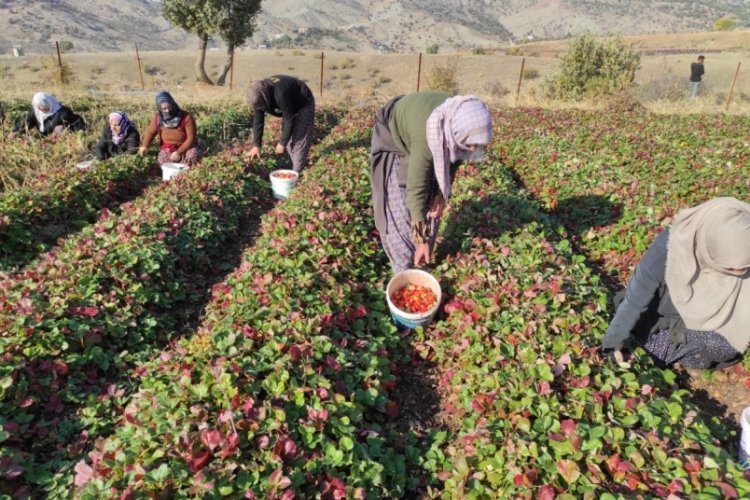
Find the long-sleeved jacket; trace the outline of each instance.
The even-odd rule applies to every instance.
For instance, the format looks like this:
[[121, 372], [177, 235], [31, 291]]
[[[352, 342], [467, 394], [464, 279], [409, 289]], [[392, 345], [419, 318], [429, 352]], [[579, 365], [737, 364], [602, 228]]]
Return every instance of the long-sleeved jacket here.
[[[435, 193], [438, 188], [434, 172], [433, 157], [427, 142], [426, 124], [431, 113], [452, 95], [444, 92], [429, 91], [409, 94], [397, 101], [389, 119], [389, 129], [395, 144], [405, 157], [400, 159], [398, 176], [400, 185], [405, 186], [407, 191], [407, 199], [406, 204], [409, 211], [412, 223], [425, 221], [431, 196]], [[451, 165], [451, 174], [454, 174], [460, 162]]]
[[104, 160], [118, 154], [132, 154], [137, 153], [140, 143], [140, 135], [137, 129], [132, 125], [123, 141], [116, 145], [112, 139], [112, 132], [110, 126], [106, 123], [99, 140], [95, 147], [95, 155], [97, 160]]
[[195, 121], [193, 117], [190, 113], [183, 111], [183, 116], [179, 126], [175, 128], [159, 127], [159, 113], [155, 114], [149, 126], [144, 135], [143, 144], [145, 148], [149, 147], [158, 134], [160, 143], [160, 149], [172, 152], [177, 152], [183, 155], [190, 149], [197, 144], [197, 134]]
[[670, 330], [672, 342], [677, 343], [683, 341], [686, 328], [683, 321], [672, 302], [665, 280], [669, 230], [664, 230], [654, 241], [638, 265], [625, 290], [624, 294], [602, 342], [602, 347], [605, 351], [622, 349], [631, 335], [645, 338], [650, 334], [662, 330]]
[[271, 97], [272, 101], [268, 103], [268, 107], [258, 107], [253, 109], [253, 141], [255, 146], [261, 147], [264, 128], [265, 112], [282, 119], [282, 132], [279, 144], [286, 146], [291, 138], [295, 116], [298, 111], [314, 103], [314, 97], [308, 86], [299, 79], [284, 75], [275, 75], [265, 80], [272, 85]]
[[68, 107], [63, 105], [57, 112], [47, 117], [44, 121], [44, 131], [39, 130], [39, 123], [33, 109], [29, 110], [25, 118], [17, 121], [14, 128], [14, 132], [19, 133], [27, 133], [33, 130], [37, 131], [44, 136], [51, 134], [58, 125], [62, 125], [64, 128], [72, 130], [82, 130], [86, 128], [86, 124], [83, 118], [79, 115], [75, 113]]

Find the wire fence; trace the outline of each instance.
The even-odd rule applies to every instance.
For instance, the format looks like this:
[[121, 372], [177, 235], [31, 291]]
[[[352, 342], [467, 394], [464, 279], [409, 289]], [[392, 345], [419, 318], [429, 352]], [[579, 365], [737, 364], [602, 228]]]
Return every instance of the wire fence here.
[[[245, 87], [251, 80], [278, 73], [292, 74], [306, 81], [317, 96], [346, 93], [358, 87], [382, 98], [435, 87], [436, 72], [453, 66], [457, 91], [514, 100], [538, 94], [545, 78], [553, 74], [559, 66], [561, 52], [538, 53], [536, 48], [529, 46], [498, 51], [467, 54], [376, 54], [303, 51], [298, 49], [238, 50], [224, 86], [229, 91]], [[183, 51], [142, 51], [136, 42], [129, 52], [86, 54], [68, 52], [57, 42], [53, 44], [32, 44], [22, 47], [17, 57], [2, 56], [0, 60], [0, 77], [14, 70], [9, 65], [3, 66], [3, 61], [15, 61], [17, 67], [32, 65], [31, 61], [43, 59], [47, 79], [52, 78], [65, 82], [71, 74], [92, 92], [103, 92], [100, 75], [110, 72], [113, 79], [121, 84], [119, 91], [133, 92], [185, 86], [192, 80], [195, 52]], [[643, 100], [680, 99], [687, 96], [690, 65], [698, 55], [706, 55], [706, 78], [702, 87], [703, 94], [729, 106], [734, 99], [750, 103], [750, 65], [748, 48], [727, 50], [705, 47], [663, 47], [641, 50], [641, 66], [635, 74], [639, 97]], [[207, 51], [207, 63], [218, 67], [224, 64], [227, 56], [225, 52]]]

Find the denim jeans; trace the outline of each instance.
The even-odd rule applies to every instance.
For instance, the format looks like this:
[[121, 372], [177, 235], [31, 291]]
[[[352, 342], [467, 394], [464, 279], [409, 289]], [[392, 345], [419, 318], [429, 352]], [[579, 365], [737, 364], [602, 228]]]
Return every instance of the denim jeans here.
[[699, 91], [701, 83], [702, 82], [692, 82], [691, 80], [690, 84], [690, 88], [689, 97], [692, 98], [697, 98], [698, 96]]

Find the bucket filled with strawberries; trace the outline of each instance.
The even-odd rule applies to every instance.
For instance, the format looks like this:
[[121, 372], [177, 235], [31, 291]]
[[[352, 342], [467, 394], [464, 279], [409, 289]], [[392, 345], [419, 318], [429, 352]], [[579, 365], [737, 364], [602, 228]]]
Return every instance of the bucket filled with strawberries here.
[[434, 317], [438, 310], [441, 299], [441, 288], [437, 280], [428, 272], [417, 269], [410, 269], [397, 273], [389, 282], [386, 289], [386, 299], [393, 319], [397, 325], [408, 328], [414, 328], [427, 325]]

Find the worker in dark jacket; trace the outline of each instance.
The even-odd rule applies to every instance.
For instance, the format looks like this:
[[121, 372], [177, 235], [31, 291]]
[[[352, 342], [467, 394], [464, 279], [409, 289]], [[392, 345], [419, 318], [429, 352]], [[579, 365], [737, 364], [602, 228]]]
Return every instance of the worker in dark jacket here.
[[641, 346], [654, 357], [658, 364], [665, 367], [677, 363], [688, 369], [712, 369], [727, 366], [739, 360], [750, 340], [750, 205], [733, 198], [716, 198], [695, 207], [679, 211], [671, 227], [658, 236], [635, 269], [602, 343], [602, 349], [619, 357], [620, 351], [627, 347]]
[[86, 126], [84, 119], [66, 106], [60, 104], [54, 96], [46, 93], [39, 92], [34, 95], [32, 99], [32, 107], [28, 112], [25, 118], [18, 121], [15, 126], [13, 132], [15, 134], [24, 133], [28, 133], [34, 130], [38, 131], [42, 136], [52, 136], [56, 137], [62, 134], [64, 130], [83, 130]]
[[281, 136], [276, 145], [275, 150], [276, 154], [283, 154], [286, 149], [291, 157], [294, 171], [299, 172], [307, 165], [309, 151], [312, 144], [314, 121], [315, 102], [312, 92], [304, 82], [291, 76], [283, 75], [275, 75], [268, 78], [252, 82], [247, 95], [248, 104], [253, 109], [253, 146], [248, 153], [249, 159], [260, 158], [265, 115], [266, 113], [282, 118]]
[[105, 160], [117, 154], [133, 154], [137, 153], [140, 145], [140, 135], [135, 125], [128, 117], [126, 113], [118, 111], [108, 114], [108, 122], [104, 127], [99, 141], [95, 147], [95, 155], [97, 160]]
[[429, 264], [443, 210], [450, 196], [453, 177], [462, 162], [479, 158], [492, 136], [492, 120], [490, 111], [478, 97], [470, 95], [453, 96], [443, 92], [427, 91], [392, 98], [376, 115], [371, 148], [371, 176], [372, 200], [376, 227], [394, 272]]

